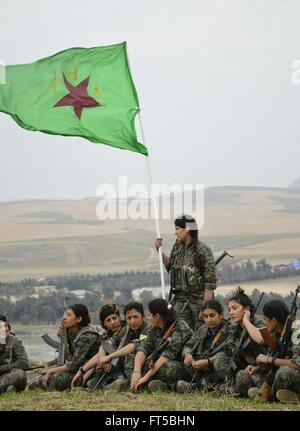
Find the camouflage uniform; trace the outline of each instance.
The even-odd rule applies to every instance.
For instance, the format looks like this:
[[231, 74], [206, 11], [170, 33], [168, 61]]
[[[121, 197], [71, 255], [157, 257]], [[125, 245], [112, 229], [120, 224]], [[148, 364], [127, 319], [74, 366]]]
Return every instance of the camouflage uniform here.
[[[169, 342], [159, 355], [168, 359], [169, 361], [163, 364], [157, 373], [153, 377], [152, 379], [158, 379], [169, 385], [169, 387], [173, 388], [178, 379], [186, 379], [188, 375], [181, 360], [182, 351], [183, 347], [187, 340], [193, 336], [193, 332], [187, 323], [183, 319], [179, 319], [172, 334], [169, 338]], [[137, 348], [137, 352], [145, 352], [146, 358], [156, 350], [160, 346], [163, 341], [163, 334], [160, 328], [151, 327], [147, 335], [147, 338], [140, 342], [140, 344]]]
[[[120, 332], [116, 334], [111, 338], [112, 344], [112, 348], [116, 350], [128, 344], [133, 342], [137, 346], [140, 340], [144, 339], [146, 335], [149, 328], [144, 321], [142, 325], [137, 331], [134, 331], [127, 326], [122, 328]], [[117, 369], [112, 369], [108, 374], [105, 380], [104, 385], [111, 382], [119, 377], [125, 378], [124, 377], [123, 373], [127, 379], [131, 379], [132, 371], [133, 373], [134, 365], [135, 353], [130, 354], [123, 358], [119, 358]], [[103, 371], [99, 370], [94, 373], [92, 377], [88, 382], [88, 387], [93, 388], [98, 382], [103, 375]], [[98, 388], [101, 389], [102, 385]]]
[[[286, 389], [300, 394], [300, 348], [300, 344], [293, 344], [291, 340], [288, 346], [286, 354], [285, 359], [291, 359], [292, 363], [298, 366], [299, 369], [294, 369], [287, 366], [278, 367], [278, 371], [276, 372], [272, 388], [272, 396], [274, 400], [276, 393], [279, 389]], [[280, 335], [276, 333], [273, 337], [278, 341], [280, 341]]]
[[[112, 331], [106, 330], [100, 335], [100, 347], [102, 343], [104, 341], [112, 341], [114, 337], [118, 337], [118, 336], [122, 331], [126, 325], [126, 323], [124, 320], [120, 320], [121, 325], [119, 330], [117, 333]], [[96, 370], [95, 366], [94, 369], [93, 373], [87, 382], [87, 386], [92, 389], [98, 382], [103, 375], [103, 370]], [[114, 378], [116, 378], [115, 374], [111, 373], [108, 373], [104, 383], [106, 384], [111, 382]]]
[[[182, 356], [184, 359], [185, 354], [190, 353], [196, 361], [197, 360], [211, 357], [210, 351], [211, 351], [225, 341], [228, 334], [228, 328], [230, 324], [228, 320], [222, 319], [220, 325], [213, 331], [205, 325], [203, 325], [196, 331], [191, 339], [187, 341], [183, 349]], [[190, 376], [193, 377], [197, 371], [196, 380], [193, 381], [198, 385], [207, 383], [210, 384], [218, 381], [218, 375], [215, 373], [214, 368], [209, 368], [205, 371], [201, 371], [189, 365], [185, 367]]]
[[[56, 373], [50, 376], [49, 381], [49, 390], [56, 390], [61, 391], [70, 388], [72, 380], [80, 367], [82, 366], [98, 352], [100, 345], [100, 335], [93, 326], [87, 325], [81, 329], [77, 334], [72, 331], [68, 331], [67, 337], [68, 341], [69, 353], [65, 365], [69, 370], [68, 372]], [[38, 387], [43, 388], [42, 381], [42, 377], [39, 377], [38, 382], [33, 382], [33, 386], [29, 386], [30, 388], [34, 388]]]
[[[299, 366], [299, 370], [294, 369], [287, 366], [278, 367], [272, 383], [271, 381], [272, 386], [271, 391], [271, 399], [276, 400], [275, 396], [278, 389], [286, 389], [291, 390], [294, 392], [300, 393], [300, 345], [295, 345], [290, 342], [284, 359], [291, 359], [293, 363]], [[259, 366], [259, 373], [249, 377], [245, 372], [241, 371], [237, 374], [237, 386], [241, 395], [247, 395], [248, 391], [251, 387], [260, 387], [265, 382], [270, 383], [268, 374], [272, 368], [267, 365]], [[277, 342], [280, 342], [281, 335], [275, 332], [271, 334]], [[273, 355], [270, 348], [267, 355]]]
[[21, 391], [25, 389], [27, 381], [26, 376], [25, 370], [29, 369], [29, 362], [27, 354], [25, 350], [21, 341], [15, 336], [9, 333], [6, 338], [6, 345], [0, 344], [0, 394], [6, 391], [6, 390], [10, 385], [14, 386], [17, 391]]
[[[143, 322], [142, 326], [136, 331], [129, 329], [127, 337], [126, 334], [127, 328], [123, 328], [119, 335], [116, 335], [112, 340], [114, 349], [118, 349], [123, 339], [126, 335], [126, 341], [127, 341], [125, 345], [134, 342], [136, 349], [142, 340], [146, 339], [148, 333], [150, 329], [146, 322]], [[135, 353], [128, 355], [124, 358], [124, 365], [123, 365], [125, 376], [129, 379], [131, 379], [132, 374], [134, 367]]]
[[193, 330], [199, 321], [199, 315], [203, 301], [205, 289], [214, 290], [216, 286], [215, 264], [213, 255], [211, 249], [205, 244], [199, 241], [197, 244], [197, 250], [200, 256], [201, 265], [200, 269], [194, 265], [193, 245], [189, 244], [187, 249], [182, 241], [176, 241], [171, 251], [170, 257], [170, 261], [166, 269], [171, 273], [171, 282], [172, 290], [175, 296], [177, 314], [181, 311], [185, 302], [190, 299], [187, 307], [184, 312], [180, 315], [189, 325]]
[[[249, 380], [244, 370], [249, 365], [256, 365], [256, 357], [261, 353], [266, 355], [266, 347], [260, 344], [255, 343], [251, 338], [247, 346], [236, 359], [236, 363], [237, 371], [229, 373], [228, 367], [232, 356], [239, 343], [242, 335], [243, 329], [239, 324], [231, 323], [228, 327], [228, 333], [223, 351], [216, 354], [214, 365], [214, 369], [220, 378], [228, 383], [231, 390], [233, 389], [241, 395], [247, 395]], [[263, 321], [255, 318], [252, 324], [258, 328], [266, 327]], [[257, 375], [251, 377], [259, 383], [261, 376]]]

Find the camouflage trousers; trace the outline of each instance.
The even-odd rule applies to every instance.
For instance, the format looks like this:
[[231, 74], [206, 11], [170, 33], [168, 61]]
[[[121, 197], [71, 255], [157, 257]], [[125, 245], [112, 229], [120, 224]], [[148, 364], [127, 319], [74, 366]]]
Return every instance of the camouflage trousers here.
[[[48, 390], [53, 391], [63, 391], [71, 388], [71, 384], [72, 380], [75, 375], [76, 374], [70, 373], [56, 373], [52, 375], [51, 375], [48, 382]], [[39, 377], [35, 379], [29, 383], [29, 389], [33, 390], [36, 389], [45, 389], [42, 382], [43, 376], [39, 376]]]
[[99, 389], [100, 389], [107, 384], [109, 384], [115, 380], [120, 378], [124, 379], [125, 378], [130, 381], [134, 369], [135, 353], [126, 356], [122, 361], [121, 357], [121, 366], [119, 366], [117, 370], [113, 369], [104, 377], [104, 373], [102, 370], [96, 371], [94, 373], [87, 383], [87, 386], [92, 389], [99, 381], [103, 377], [103, 380], [100, 384]]
[[168, 361], [163, 364], [157, 373], [153, 376], [151, 380], [155, 380], [157, 379], [161, 380], [168, 385], [170, 389], [175, 389], [176, 384], [178, 380], [187, 380], [189, 377], [189, 375], [185, 368], [183, 363], [178, 361]]
[[126, 377], [130, 380], [131, 379], [134, 368], [135, 357], [136, 353], [134, 353], [125, 357], [124, 369], [124, 373]]
[[183, 312], [181, 314], [181, 311], [184, 305], [188, 298], [184, 299], [176, 299], [176, 297], [175, 296], [176, 301], [175, 306], [175, 308], [177, 315], [180, 313], [180, 317], [187, 322], [190, 327], [194, 330], [197, 324], [198, 326], [199, 322], [199, 316], [203, 302], [203, 300], [199, 298], [199, 301], [195, 302], [195, 300], [189, 302], [187, 306]]
[[[300, 371], [291, 368], [287, 366], [282, 366], [284, 367], [280, 367], [276, 373], [273, 384], [271, 390], [271, 399], [274, 400], [276, 399], [276, 392], [280, 389], [286, 389], [290, 390], [294, 392], [300, 393]], [[260, 387], [266, 380], [266, 374], [256, 375], [252, 376], [248, 376], [244, 371], [240, 370], [236, 377], [236, 383], [235, 383], [237, 392], [242, 396], [247, 396], [248, 389], [252, 387]]]
[[13, 385], [18, 392], [24, 390], [26, 386], [27, 383], [26, 372], [20, 369], [12, 369], [10, 372], [2, 374], [0, 377], [0, 394], [6, 391], [9, 386]]
[[91, 389], [94, 389], [97, 384], [97, 390], [101, 390], [106, 385], [111, 383], [115, 380], [119, 378], [125, 378], [124, 373], [122, 369], [112, 369], [110, 372], [106, 373], [102, 370], [98, 370], [94, 372], [90, 379], [87, 382], [87, 387]]
[[229, 372], [230, 357], [224, 352], [218, 352], [215, 356], [214, 364], [213, 365], [218, 381], [223, 383], [219, 388], [222, 393], [226, 394], [235, 392], [235, 375]]
[[235, 378], [235, 390], [239, 395], [243, 397], [247, 397], [248, 395], [248, 390], [252, 387], [259, 387], [264, 383], [266, 375], [262, 374], [255, 374], [250, 376], [243, 370], [239, 370]]
[[202, 387], [208, 387], [211, 385], [218, 383], [222, 381], [216, 372], [214, 368], [215, 367], [208, 368], [206, 371], [198, 370], [190, 366], [185, 366], [185, 369], [189, 375], [189, 379], [185, 381], [191, 382], [189, 381], [193, 381], [196, 385], [197, 390], [198, 389]]
[[216, 354], [214, 363], [214, 367], [215, 371], [218, 376], [224, 383], [224, 389], [226, 385], [226, 392], [233, 392], [243, 397], [248, 397], [248, 390], [252, 387], [260, 387], [265, 379], [265, 375], [261, 374], [256, 374], [249, 376], [242, 368], [235, 373], [231, 373], [228, 371], [230, 360], [231, 358], [224, 352], [220, 352]]
[[275, 377], [272, 389], [272, 393], [276, 395], [276, 392], [280, 389], [287, 389], [297, 393], [300, 393], [300, 370], [298, 370], [291, 368], [287, 366], [283, 366], [278, 368], [278, 370], [275, 376]]
[[228, 369], [230, 361], [230, 357], [226, 354], [224, 352], [220, 352], [215, 355], [214, 365], [213, 363], [214, 369], [219, 378], [224, 381], [228, 375]]

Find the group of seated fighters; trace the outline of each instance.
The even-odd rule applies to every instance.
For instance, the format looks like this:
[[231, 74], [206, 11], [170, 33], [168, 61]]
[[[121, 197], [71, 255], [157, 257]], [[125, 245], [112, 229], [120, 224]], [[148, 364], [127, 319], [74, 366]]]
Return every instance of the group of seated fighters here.
[[[274, 402], [300, 403], [300, 340], [297, 334], [297, 325], [294, 325], [294, 335], [287, 341], [283, 336], [289, 314], [288, 306], [281, 300], [267, 301], [262, 308], [262, 320], [255, 316], [252, 301], [239, 286], [227, 301], [228, 318], [224, 319], [224, 311], [220, 302], [214, 299], [204, 302], [196, 327], [191, 328], [165, 299], [157, 298], [149, 302], [146, 320], [143, 305], [136, 301], [124, 306], [124, 322], [120, 317], [119, 307], [115, 304], [106, 304], [100, 309], [99, 316], [104, 333], [90, 324], [89, 309], [83, 304], [72, 304], [65, 313], [57, 334], [64, 339], [64, 364], [49, 367], [30, 380], [27, 376], [30, 364], [22, 342], [12, 333], [8, 319], [0, 314], [1, 333], [0, 340], [0, 394], [5, 392], [40, 389], [60, 391], [77, 388], [98, 393], [108, 390], [138, 392], [142, 390], [154, 391], [174, 391], [181, 393], [200, 391], [215, 391], [218, 396], [231, 395]], [[267, 343], [263, 331], [267, 334], [273, 343]], [[284, 355], [280, 354], [284, 346]]]

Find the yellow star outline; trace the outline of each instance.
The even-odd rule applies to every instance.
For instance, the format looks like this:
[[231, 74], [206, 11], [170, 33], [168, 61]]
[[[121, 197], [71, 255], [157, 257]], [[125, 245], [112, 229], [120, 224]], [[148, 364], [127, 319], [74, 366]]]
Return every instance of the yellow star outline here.
[[[57, 93], [58, 85], [63, 85], [63, 80], [60, 78], [54, 78], [51, 85], [52, 94], [54, 95]], [[74, 69], [67, 72], [66, 75], [69, 80], [75, 80], [75, 82], [78, 78], [78, 65], [74, 66]]]
[[74, 70], [70, 70], [72, 71], [67, 72], [66, 76], [69, 80], [73, 80], [77, 81], [78, 77], [78, 66], [76, 66], [78, 65], [74, 66]]
[[[53, 95], [57, 95], [56, 94], [58, 90], [58, 86], [62, 86], [63, 84], [63, 79], [59, 78], [54, 78], [51, 84], [51, 90]], [[74, 69], [67, 72], [66, 75], [69, 80], [77, 81], [78, 77], [78, 65], [74, 66]], [[101, 95], [101, 91], [98, 85], [94, 85], [93, 91], [92, 92], [93, 96], [97, 96], [96, 97]]]
[[93, 96], [100, 96], [101, 94], [100, 88], [96, 85], [95, 84], [93, 91]]

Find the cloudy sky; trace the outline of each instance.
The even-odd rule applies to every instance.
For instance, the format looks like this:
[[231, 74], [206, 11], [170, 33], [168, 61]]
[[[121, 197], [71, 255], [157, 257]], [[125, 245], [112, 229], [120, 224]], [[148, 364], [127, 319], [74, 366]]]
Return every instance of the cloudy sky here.
[[[7, 64], [29, 63], [70, 47], [87, 47], [107, 45], [127, 41], [132, 75], [139, 95], [145, 143], [149, 149], [153, 183], [202, 183], [207, 187], [219, 185], [247, 185], [285, 187], [300, 175], [300, 85], [294, 85], [291, 80], [293, 61], [300, 59], [300, 3], [296, 0], [184, 0], [126, 0], [58, 0], [1, 0], [0, 29], [0, 59]], [[81, 198], [95, 195], [97, 186], [102, 183], [117, 184], [119, 175], [128, 175], [129, 183], [147, 183], [146, 159], [141, 155], [101, 145], [96, 145], [79, 138], [67, 138], [22, 130], [9, 116], [0, 113], [0, 200], [43, 198]]]

